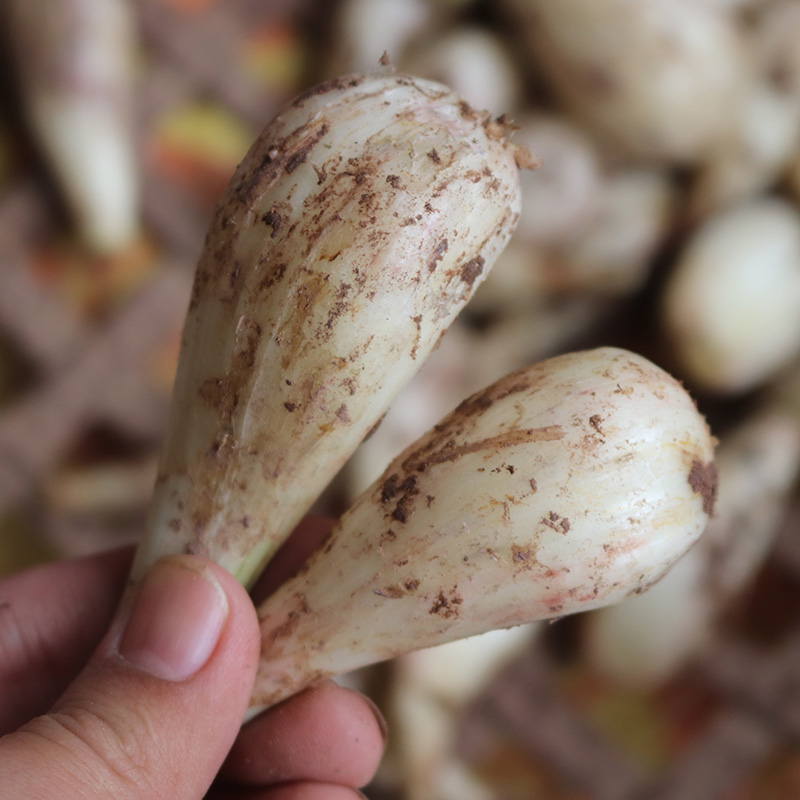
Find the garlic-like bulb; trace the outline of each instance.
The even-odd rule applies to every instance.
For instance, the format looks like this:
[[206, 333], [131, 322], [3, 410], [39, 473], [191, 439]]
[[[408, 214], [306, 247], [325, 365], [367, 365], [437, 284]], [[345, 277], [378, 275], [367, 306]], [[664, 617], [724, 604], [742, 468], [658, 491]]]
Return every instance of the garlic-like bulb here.
[[800, 141], [800, 48], [796, 45], [800, 34], [800, 5], [793, 0], [777, 0], [766, 5], [755, 14], [753, 24], [747, 27], [752, 52], [748, 52], [747, 73], [735, 114], [731, 116], [726, 135], [712, 153], [697, 177], [689, 199], [690, 217], [695, 220], [701, 220], [718, 211], [755, 196], [775, 185], [788, 167]]
[[432, 27], [437, 27], [439, 15], [427, 0], [344, 0], [336, 5], [336, 11], [332, 20], [327, 52], [324, 56], [325, 76], [333, 76], [345, 73], [368, 71], [374, 69], [384, 54], [395, 64], [400, 62], [410, 43]]
[[7, 0], [0, 14], [6, 18], [12, 54], [30, 126], [50, 166], [82, 236], [89, 245], [100, 251], [113, 251], [130, 243], [138, 229], [139, 180], [134, 138], [133, 107], [135, 77], [136, 21], [130, 5], [124, 0]]
[[792, 203], [773, 197], [760, 197], [715, 216], [698, 229], [686, 245], [674, 266], [661, 299], [665, 330], [686, 377], [699, 387], [722, 394], [733, 394], [754, 388], [800, 354], [800, 211]]
[[693, 0], [503, 0], [511, 15], [517, 17], [519, 34], [534, 63], [541, 68], [562, 103], [598, 135], [631, 157], [692, 164], [707, 155], [725, 132], [738, 97], [746, 49], [732, 15]]
[[413, 650], [491, 630], [607, 605], [646, 589], [696, 541], [713, 512], [716, 493], [713, 441], [704, 419], [680, 384], [646, 359], [623, 350], [604, 348], [556, 357], [510, 375], [469, 398], [394, 461], [381, 478], [348, 509], [329, 538], [294, 579], [289, 580], [261, 605], [262, 655], [253, 703], [272, 704], [317, 680]]
[[445, 32], [436, 31], [420, 39], [411, 47], [406, 56], [399, 60], [401, 67], [405, 71], [446, 84], [472, 104], [498, 114], [516, 112], [523, 94], [523, 82], [516, 62], [509, 51], [507, 44], [499, 35], [479, 26], [465, 24], [456, 26]]
[[515, 123], [520, 125], [515, 140], [528, 147], [542, 159], [542, 169], [521, 175], [522, 209], [515, 238], [529, 244], [551, 246], [573, 241], [578, 230], [591, 219], [602, 197], [603, 185], [599, 155], [592, 141], [579, 127], [556, 115], [528, 112]]
[[495, 796], [489, 784], [458, 754], [457, 741], [461, 724], [469, 706], [504, 667], [519, 657], [531, 646], [542, 626], [537, 623], [495, 631], [410, 653], [396, 660], [388, 700], [389, 723], [393, 734], [386, 754], [396, 759], [398, 771], [405, 777], [407, 800], [489, 800]]
[[653, 169], [626, 169], [606, 177], [598, 191], [599, 198], [591, 218], [581, 226], [562, 244], [557, 253], [562, 291], [569, 289], [609, 297], [630, 295], [641, 289], [652, 267], [654, 254], [666, 239], [677, 208], [677, 191], [664, 171]]
[[248, 585], [415, 372], [484, 277], [511, 234], [519, 214], [518, 158], [526, 156], [507, 140], [505, 124], [475, 110], [443, 85], [399, 74], [373, 74], [334, 79], [301, 95], [264, 130], [238, 169], [216, 213], [199, 263], [184, 332], [170, 419], [145, 540], [133, 568], [137, 577], [162, 553], [189, 552], [211, 557]]

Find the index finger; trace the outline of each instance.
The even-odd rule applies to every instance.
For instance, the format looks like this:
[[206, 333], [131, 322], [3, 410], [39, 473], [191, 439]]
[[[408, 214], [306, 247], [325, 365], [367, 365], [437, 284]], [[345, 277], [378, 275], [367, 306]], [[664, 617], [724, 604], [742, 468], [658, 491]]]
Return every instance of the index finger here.
[[4, 688], [4, 702], [0, 707], [0, 735], [16, 729], [33, 717], [48, 710], [88, 659], [107, 629], [120, 599], [134, 550], [130, 546], [87, 557], [42, 565], [0, 579], [0, 683]]

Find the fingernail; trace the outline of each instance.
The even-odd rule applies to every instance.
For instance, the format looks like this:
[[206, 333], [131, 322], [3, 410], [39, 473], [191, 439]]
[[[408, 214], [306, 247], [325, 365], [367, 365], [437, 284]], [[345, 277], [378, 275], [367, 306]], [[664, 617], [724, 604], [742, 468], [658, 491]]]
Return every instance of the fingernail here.
[[168, 556], [157, 562], [144, 579], [119, 646], [119, 654], [133, 666], [158, 678], [170, 681], [182, 681], [193, 675], [204, 666], [217, 646], [228, 612], [227, 598], [213, 571], [203, 563], [189, 556]]
[[389, 732], [388, 725], [383, 715], [376, 704], [368, 697], [364, 696], [375, 717], [383, 742], [385, 748], [388, 742], [388, 734]]

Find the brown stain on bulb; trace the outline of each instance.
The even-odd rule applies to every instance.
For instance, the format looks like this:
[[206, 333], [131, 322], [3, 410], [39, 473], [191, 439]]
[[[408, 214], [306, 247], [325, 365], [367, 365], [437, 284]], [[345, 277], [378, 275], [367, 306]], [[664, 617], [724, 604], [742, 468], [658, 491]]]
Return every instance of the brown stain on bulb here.
[[243, 317], [239, 321], [229, 370], [224, 376], [206, 379], [200, 386], [198, 392], [205, 404], [220, 416], [220, 430], [227, 431], [231, 429], [233, 415], [238, 407], [241, 394], [252, 377], [263, 332], [261, 326], [253, 320]]
[[303, 106], [307, 100], [313, 97], [327, 94], [329, 93], [358, 87], [366, 80], [367, 76], [363, 75], [357, 75], [353, 76], [336, 77], [314, 86], [299, 94], [292, 103], [292, 108], [299, 108]]
[[433, 273], [435, 270], [438, 263], [443, 257], [449, 246], [449, 242], [447, 238], [443, 238], [436, 246], [431, 257], [428, 262], [428, 269], [429, 273]]
[[262, 221], [268, 226], [272, 228], [271, 238], [275, 238], [283, 228], [284, 222], [283, 218], [276, 208], [274, 206], [262, 216]]
[[219, 378], [209, 378], [200, 385], [198, 392], [205, 405], [218, 413], [221, 419], [230, 421], [239, 403], [238, 387], [226, 377]]
[[414, 452], [401, 464], [406, 472], [424, 472], [430, 467], [438, 464], [456, 461], [466, 455], [483, 451], [493, 453], [505, 448], [537, 441], [556, 441], [564, 438], [564, 433], [560, 424], [539, 428], [515, 429], [476, 441], [457, 443], [451, 438], [437, 448], [423, 454], [419, 451]]
[[[311, 152], [330, 131], [328, 122], [312, 121], [298, 127], [287, 136], [276, 141], [268, 141], [260, 138], [252, 149], [248, 157], [252, 161], [256, 162], [232, 188], [233, 198], [246, 207], [251, 206], [266, 193], [267, 189], [285, 174], [291, 174], [302, 164], [306, 162]], [[270, 134], [271, 128], [267, 127], [264, 134]]]
[[485, 264], [485, 259], [480, 255], [469, 260], [461, 269], [461, 278], [471, 289], [478, 278], [482, 275]]
[[386, 505], [396, 500], [395, 506], [390, 515], [392, 519], [402, 523], [406, 523], [413, 512], [414, 501], [420, 492], [416, 475], [410, 475], [401, 481], [398, 473], [393, 473], [384, 482], [381, 488], [381, 503]]
[[454, 416], [469, 417], [481, 413], [491, 407], [494, 403], [512, 395], [530, 390], [534, 387], [535, 381], [531, 376], [512, 376], [475, 394], [461, 402], [454, 412]]
[[547, 517], [543, 517], [541, 521], [544, 525], [557, 532], [565, 535], [571, 530], [571, 524], [569, 519], [550, 510]]
[[705, 463], [696, 458], [692, 464], [688, 479], [689, 484], [693, 491], [701, 496], [704, 512], [710, 517], [714, 517], [718, 490], [718, 471], [713, 462]]
[[448, 596], [443, 589], [441, 590], [431, 606], [429, 610], [429, 614], [435, 614], [447, 619], [460, 616], [460, 607], [463, 602], [463, 598], [458, 593], [456, 587], [453, 587]]
[[379, 589], [373, 589], [373, 594], [388, 599], [400, 599], [414, 593], [419, 588], [419, 580], [413, 578], [405, 580], [398, 584], [383, 587]]
[[532, 568], [535, 563], [535, 552], [532, 546], [523, 547], [519, 545], [512, 545], [511, 551], [512, 561], [518, 568], [527, 570]]

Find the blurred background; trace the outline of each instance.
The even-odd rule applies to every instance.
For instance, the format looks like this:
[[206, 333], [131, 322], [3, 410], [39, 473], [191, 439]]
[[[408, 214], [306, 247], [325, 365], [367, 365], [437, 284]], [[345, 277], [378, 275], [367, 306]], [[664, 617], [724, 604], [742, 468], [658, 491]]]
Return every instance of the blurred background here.
[[256, 134], [294, 94], [328, 77], [375, 68], [385, 52], [395, 68], [447, 83], [474, 105], [515, 121], [515, 138], [542, 158], [544, 166], [523, 176], [523, 214], [512, 242], [476, 296], [378, 429], [319, 500], [317, 511], [337, 515], [407, 445], [469, 394], [511, 370], [560, 352], [603, 344], [627, 347], [649, 357], [685, 383], [719, 439], [719, 510], [702, 541], [651, 592], [611, 609], [485, 636], [412, 655], [344, 678], [373, 697], [389, 719], [393, 736], [380, 773], [367, 792], [372, 800], [698, 800], [775, 800], [800, 796], [800, 116], [800, 0], [34, 0], [4, 0], [0, 13], [0, 575], [52, 558], [81, 555], [138, 538], [150, 497], [193, 271], [216, 202]]

